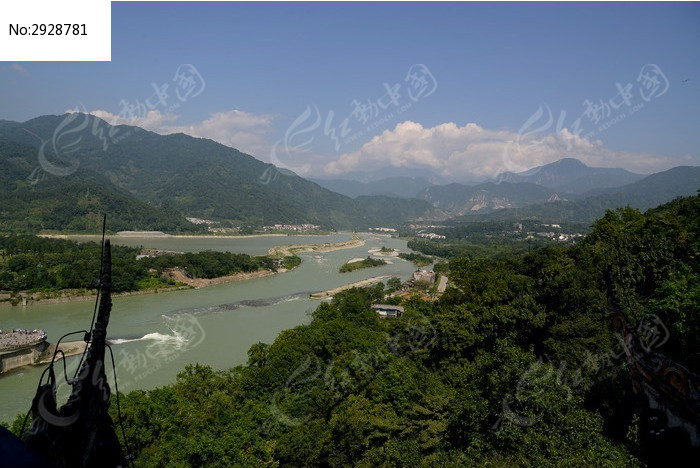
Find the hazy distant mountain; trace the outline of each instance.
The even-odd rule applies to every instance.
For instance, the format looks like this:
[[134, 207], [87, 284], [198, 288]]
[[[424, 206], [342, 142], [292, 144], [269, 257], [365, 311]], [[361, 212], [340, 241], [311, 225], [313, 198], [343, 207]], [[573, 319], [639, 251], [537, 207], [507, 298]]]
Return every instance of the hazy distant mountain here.
[[308, 179], [327, 189], [353, 198], [360, 196], [375, 195], [384, 195], [402, 198], [416, 198], [421, 191], [432, 185], [426, 178], [403, 177], [391, 177], [370, 182], [363, 182], [354, 180], [338, 179], [330, 179], [326, 180], [318, 179]]
[[644, 179], [644, 175], [636, 174], [620, 168], [598, 168], [590, 167], [575, 158], [565, 158], [558, 161], [531, 169], [520, 173], [504, 172], [498, 176], [498, 181], [513, 182], [528, 182], [547, 187], [555, 191], [578, 194], [582, 194], [593, 189], [602, 188], [620, 187]]
[[161, 135], [130, 126], [113, 127], [100, 119], [82, 114], [59, 116], [44, 116], [22, 123], [0, 122], [0, 137], [34, 147], [33, 156], [42, 144], [49, 153], [57, 150], [64, 158], [75, 158], [81, 170], [93, 171], [115, 187], [144, 202], [159, 206], [167, 204], [187, 215], [253, 224], [286, 223], [312, 223], [335, 228], [361, 228], [379, 225], [401, 224], [407, 220], [427, 215], [434, 208], [426, 201], [371, 197], [358, 201], [330, 191], [291, 173], [279, 171], [274, 167], [239, 151], [207, 139], [194, 138], [183, 134]]
[[436, 207], [456, 215], [462, 215], [470, 213], [487, 213], [498, 209], [522, 207], [531, 204], [548, 202], [563, 199], [560, 195], [545, 187], [531, 183], [512, 183], [506, 182], [498, 183], [489, 182], [473, 186], [455, 183], [446, 185], [429, 187], [422, 191], [419, 197], [431, 203]]
[[571, 201], [558, 201], [551, 203], [535, 204], [513, 209], [508, 209], [485, 215], [483, 219], [496, 220], [510, 220], [537, 219], [544, 222], [561, 222], [572, 221], [589, 223], [601, 217], [606, 210], [627, 206], [643, 210], [648, 209], [667, 202], [677, 197], [695, 195], [700, 188], [700, 167], [694, 166], [681, 166], [648, 176], [638, 181], [616, 189], [610, 193], [600, 194]]
[[403, 167], [385, 166], [367, 171], [357, 171], [345, 172], [332, 178], [320, 176], [316, 176], [313, 180], [344, 180], [357, 181], [365, 183], [375, 182], [387, 179], [401, 178], [418, 179], [423, 179], [427, 180], [432, 184], [442, 184], [451, 182], [428, 168]]
[[659, 205], [679, 196], [695, 195], [700, 188], [700, 166], [680, 166], [668, 170], [650, 175], [637, 182], [621, 187], [614, 192], [597, 196], [593, 198], [614, 200], [618, 203], [626, 203], [633, 207], [645, 210]]

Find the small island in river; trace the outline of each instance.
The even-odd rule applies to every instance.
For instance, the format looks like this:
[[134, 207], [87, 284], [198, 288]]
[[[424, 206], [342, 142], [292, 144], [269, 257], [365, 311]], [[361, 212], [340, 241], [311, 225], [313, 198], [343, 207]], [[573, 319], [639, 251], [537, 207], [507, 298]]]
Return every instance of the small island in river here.
[[339, 270], [340, 273], [344, 273], [354, 271], [360, 269], [374, 267], [388, 264], [385, 260], [381, 259], [375, 259], [369, 256], [364, 259], [353, 259], [341, 266]]

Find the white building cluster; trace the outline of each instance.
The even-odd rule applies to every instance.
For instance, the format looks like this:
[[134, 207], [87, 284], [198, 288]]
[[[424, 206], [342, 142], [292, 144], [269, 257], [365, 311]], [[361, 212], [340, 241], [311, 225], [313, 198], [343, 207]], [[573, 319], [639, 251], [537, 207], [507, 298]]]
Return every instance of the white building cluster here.
[[444, 239], [447, 237], [444, 235], [437, 234], [435, 233], [430, 232], [428, 233], [418, 233], [417, 236], [422, 238], [433, 239]]
[[268, 231], [276, 230], [293, 231], [306, 231], [319, 230], [321, 226], [312, 224], [277, 224], [270, 226], [263, 226], [263, 230]]

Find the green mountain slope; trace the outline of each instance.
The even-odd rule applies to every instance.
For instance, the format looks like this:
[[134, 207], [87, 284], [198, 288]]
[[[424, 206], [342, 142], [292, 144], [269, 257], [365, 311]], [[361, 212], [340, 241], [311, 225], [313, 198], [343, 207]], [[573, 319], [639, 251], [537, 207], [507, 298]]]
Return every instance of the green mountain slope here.
[[100, 231], [102, 222], [102, 213], [108, 213], [110, 230], [163, 230], [172, 232], [201, 230], [201, 228], [186, 221], [180, 213], [171, 207], [155, 206], [136, 199], [126, 192], [115, 187], [105, 178], [89, 170], [79, 169], [65, 178], [45, 174], [29, 179], [38, 165], [36, 161], [37, 153], [35, 148], [5, 140], [0, 137], [0, 161], [4, 170], [0, 174], [0, 231], [36, 231], [41, 230]]
[[[57, 159], [74, 159], [81, 169], [87, 169], [101, 174], [115, 186], [125, 190], [142, 201], [159, 205], [167, 203], [188, 215], [253, 224], [290, 223], [312, 223], [334, 228], [363, 228], [378, 224], [400, 224], [414, 216], [426, 215], [433, 208], [422, 200], [397, 201], [383, 198], [360, 201], [332, 192], [287, 171], [281, 171], [248, 155], [210, 140], [195, 138], [182, 134], [162, 136], [136, 127], [124, 126], [114, 127], [99, 119], [81, 113], [62, 116], [44, 116], [22, 123], [0, 123], [0, 136], [39, 148], [46, 141], [45, 148], [58, 152]], [[372, 209], [378, 202], [385, 205], [380, 211]]]

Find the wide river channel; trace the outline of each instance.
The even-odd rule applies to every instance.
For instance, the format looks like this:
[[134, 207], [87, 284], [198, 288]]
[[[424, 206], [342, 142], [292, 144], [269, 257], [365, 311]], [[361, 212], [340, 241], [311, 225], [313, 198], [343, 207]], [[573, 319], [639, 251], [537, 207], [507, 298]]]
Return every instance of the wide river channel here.
[[[311, 313], [321, 301], [309, 298], [311, 292], [322, 291], [376, 276], [396, 276], [406, 281], [415, 269], [414, 264], [398, 258], [388, 258], [389, 264], [342, 274], [337, 271], [341, 265], [352, 258], [366, 257], [369, 250], [387, 246], [403, 252], [409, 251], [404, 240], [371, 234], [360, 234], [366, 241], [364, 246], [323, 253], [301, 253], [302, 264], [292, 271], [272, 276], [196, 289], [114, 298], [108, 333], [115, 357], [120, 392], [157, 387], [174, 382], [176, 376], [188, 363], [203, 363], [218, 369], [227, 369], [246, 362], [248, 347], [257, 342], [271, 343], [281, 331], [309, 322]], [[113, 237], [112, 244], [117, 244], [186, 252], [214, 250], [263, 255], [274, 245], [338, 242], [350, 239], [350, 234], [341, 233], [327, 236], [274, 236], [239, 238], [201, 238]], [[0, 329], [43, 329], [53, 344], [63, 334], [89, 327], [94, 305], [93, 301], [47, 304], [0, 308]], [[26, 412], [29, 408], [41, 374], [46, 365], [25, 367], [0, 375], [0, 421], [11, 422], [17, 414]], [[68, 375], [72, 377], [80, 356], [67, 358]], [[64, 384], [58, 388], [59, 405], [67, 398], [69, 387]], [[55, 367], [59, 379], [63, 378], [63, 362], [58, 362]], [[111, 364], [108, 360], [107, 366], [110, 385], [114, 393]], [[79, 334], [68, 337], [65, 341], [78, 341], [83, 337]]]

